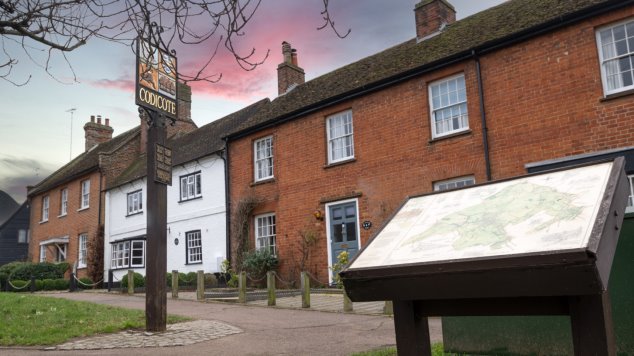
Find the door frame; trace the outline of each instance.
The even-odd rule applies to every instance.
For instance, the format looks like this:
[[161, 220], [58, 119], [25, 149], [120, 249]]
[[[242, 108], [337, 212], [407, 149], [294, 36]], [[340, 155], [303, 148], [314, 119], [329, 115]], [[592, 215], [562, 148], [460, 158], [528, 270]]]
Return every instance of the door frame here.
[[358, 198], [351, 198], [353, 199], [348, 199], [326, 203], [324, 207], [325, 211], [326, 219], [325, 218], [326, 226], [327, 248], [328, 270], [328, 283], [331, 284], [333, 283], [332, 273], [330, 272], [332, 269], [332, 245], [330, 217], [330, 207], [335, 205], [339, 205], [347, 203], [354, 202], [356, 211], [356, 230], [358, 245], [358, 250], [360, 251], [362, 247], [360, 236], [360, 219]]

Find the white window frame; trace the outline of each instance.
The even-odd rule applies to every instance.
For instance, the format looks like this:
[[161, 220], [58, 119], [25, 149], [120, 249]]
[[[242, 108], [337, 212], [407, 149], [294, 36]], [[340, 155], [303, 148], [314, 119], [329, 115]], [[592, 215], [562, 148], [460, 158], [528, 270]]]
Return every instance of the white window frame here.
[[[458, 74], [435, 81], [429, 84], [428, 88], [428, 92], [430, 112], [430, 121], [432, 132], [432, 138], [437, 138], [469, 130], [468, 105], [468, 101], [466, 89], [466, 79], [464, 73]], [[439, 133], [439, 123], [436, 119], [437, 115], [445, 110], [455, 109], [459, 111], [459, 116], [450, 116], [441, 121], [447, 123], [447, 129]], [[455, 81], [456, 90], [451, 90], [448, 86]], [[447, 85], [447, 92], [442, 94], [443, 85]], [[464, 98], [461, 100], [460, 91], [464, 89]], [[461, 78], [465, 88], [459, 88]], [[453, 127], [457, 117], [458, 127]], [[442, 97], [446, 94], [446, 100], [444, 103]]]
[[81, 195], [80, 210], [89, 208], [90, 194], [90, 181], [89, 179], [87, 180], [81, 181]]
[[186, 232], [186, 264], [198, 264], [202, 263], [203, 254], [202, 249], [202, 237], [201, 230], [195, 230], [193, 231]]
[[[328, 116], [326, 120], [327, 141], [328, 153], [328, 163], [330, 164], [354, 159], [355, 155], [354, 150], [354, 131], [352, 110], [347, 110], [336, 114]], [[341, 152], [340, 157], [335, 153]], [[333, 127], [335, 122], [337, 122], [337, 126]], [[347, 129], [349, 126], [349, 133]]]
[[87, 233], [83, 233], [79, 235], [78, 240], [78, 258], [77, 260], [78, 264], [77, 268], [86, 268], [87, 266], [87, 245], [88, 235]]
[[25, 244], [29, 242], [28, 239], [27, 230], [23, 229], [19, 229], [18, 232], [18, 243], [23, 244]]
[[65, 188], [60, 191], [60, 216], [64, 216], [67, 215], [68, 209], [68, 188]]
[[[601, 75], [604, 94], [606, 96], [629, 90], [634, 89], [634, 17], [623, 21], [599, 28], [596, 32], [596, 40], [599, 57]], [[624, 42], [626, 53], [620, 55], [616, 54], [616, 45], [611, 48], [615, 51], [606, 58], [606, 51], [609, 51], [609, 45], [616, 42], [604, 43], [601, 35], [610, 31], [611, 36], [611, 40], [614, 40], [614, 29], [624, 26], [625, 36]], [[618, 86], [610, 89], [610, 82], [608, 79], [608, 69], [609, 64], [615, 64], [618, 68], [618, 74], [613, 74], [618, 81]], [[621, 73], [630, 72], [630, 80], [633, 82], [629, 85], [623, 85]], [[622, 71], [619, 61], [628, 59], [629, 70]], [[631, 37], [631, 45], [628, 40], [628, 35]], [[632, 28], [628, 30], [628, 25]]]
[[185, 201], [197, 198], [202, 197], [202, 191], [201, 172], [200, 171], [189, 174], [180, 177], [180, 197], [181, 201]]
[[254, 151], [254, 179], [256, 182], [274, 178], [274, 155], [273, 136], [268, 136], [254, 141], [253, 147]]
[[471, 185], [475, 185], [475, 180], [474, 176], [462, 176], [464, 177], [459, 177], [446, 180], [438, 181], [433, 183], [433, 191], [442, 191], [460, 188]]
[[127, 268], [129, 267], [130, 249], [130, 240], [115, 242], [111, 244], [111, 269], [116, 269]]
[[[130, 267], [144, 267], [145, 257], [145, 240], [132, 240], [130, 246]], [[140, 259], [140, 263], [135, 263], [135, 259]], [[135, 256], [135, 252], [140, 252], [140, 255]]]
[[277, 255], [276, 238], [276, 215], [272, 213], [254, 216], [255, 225], [254, 223], [255, 229], [254, 233], [255, 237], [255, 246], [256, 250], [263, 250], [268, 249], [272, 255]]
[[142, 190], [138, 190], [127, 194], [127, 215], [132, 215], [144, 212], [143, 211], [143, 197]]
[[45, 222], [49, 220], [50, 199], [48, 195], [42, 198], [42, 218], [41, 222]]
[[58, 262], [63, 262], [67, 260], [67, 255], [68, 245], [66, 244], [55, 244], [56, 250], [55, 262], [60, 263]]
[[626, 212], [634, 212], [634, 174], [631, 174], [627, 176], [627, 177], [629, 185], [629, 193], [628, 200], [626, 208]]
[[39, 262], [46, 262], [47, 254], [47, 245], [41, 245], [40, 248], [40, 257]]

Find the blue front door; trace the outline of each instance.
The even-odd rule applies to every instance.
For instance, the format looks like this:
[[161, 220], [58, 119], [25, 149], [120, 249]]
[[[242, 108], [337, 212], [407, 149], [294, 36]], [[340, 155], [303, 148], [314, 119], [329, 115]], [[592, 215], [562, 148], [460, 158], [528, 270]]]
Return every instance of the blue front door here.
[[357, 252], [359, 247], [358, 238], [356, 202], [349, 202], [329, 207], [330, 225], [330, 236], [332, 256], [331, 257], [331, 265], [337, 262], [337, 256], [344, 251], [348, 251], [350, 261]]

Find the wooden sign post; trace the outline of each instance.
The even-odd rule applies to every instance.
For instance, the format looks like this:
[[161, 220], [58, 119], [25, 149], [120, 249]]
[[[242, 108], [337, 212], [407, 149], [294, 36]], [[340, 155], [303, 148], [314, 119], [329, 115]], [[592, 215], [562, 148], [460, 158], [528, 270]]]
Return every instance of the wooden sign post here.
[[431, 316], [455, 316], [570, 315], [575, 355], [615, 355], [615, 344], [610, 305], [607, 290], [610, 271], [617, 244], [629, 191], [622, 157], [613, 161], [532, 175], [444, 192], [410, 198], [340, 274], [349, 296], [354, 302], [392, 300], [398, 355], [431, 355], [427, 318]]
[[[171, 185], [171, 150], [166, 144], [166, 127], [169, 121], [173, 123], [177, 115], [177, 97], [176, 84], [178, 80], [176, 58], [159, 48], [160, 39], [153, 43], [139, 39], [137, 43], [137, 65], [136, 100], [141, 115], [146, 119], [148, 126], [146, 149], [147, 157], [147, 202], [146, 206], [147, 218], [146, 267], [146, 331], [161, 332], [166, 331], [167, 308], [167, 292], [166, 281], [167, 257], [167, 185]], [[151, 31], [149, 38], [151, 40], [153, 36]]]

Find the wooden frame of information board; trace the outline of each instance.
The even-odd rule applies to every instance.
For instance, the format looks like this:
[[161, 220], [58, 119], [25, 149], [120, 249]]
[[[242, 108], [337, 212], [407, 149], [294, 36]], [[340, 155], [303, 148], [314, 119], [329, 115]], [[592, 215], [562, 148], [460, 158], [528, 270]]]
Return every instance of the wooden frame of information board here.
[[[399, 355], [431, 355], [427, 316], [543, 315], [570, 315], [575, 355], [613, 355], [615, 351], [610, 305], [607, 290], [610, 271], [629, 194], [623, 159], [619, 157], [613, 161], [586, 165], [473, 186], [453, 191], [436, 193], [409, 198], [340, 274], [349, 297], [354, 302], [388, 300], [393, 301], [396, 338]], [[589, 185], [596, 196], [595, 203], [587, 208], [593, 219], [587, 219], [586, 239], [572, 248], [527, 250], [518, 253], [496, 254], [456, 258], [448, 252], [448, 259], [409, 260], [405, 263], [397, 263], [376, 253], [377, 249], [398, 240], [393, 224], [413, 215], [407, 208], [413, 204], [433, 206], [434, 202], [445, 202], [453, 199], [488, 194], [503, 186], [510, 187], [537, 180], [543, 181], [578, 177], [576, 182], [583, 182], [585, 172], [603, 172], [603, 178]], [[407, 248], [424, 247], [441, 240], [428, 242], [424, 239], [417, 245], [406, 245]], [[417, 229], [417, 223], [406, 225], [406, 236]], [[542, 222], [545, 218], [539, 212], [532, 221]], [[554, 201], [542, 200], [549, 204], [559, 204], [563, 198]], [[528, 226], [518, 222], [513, 228]], [[556, 227], [564, 226], [567, 222], [558, 222]], [[490, 229], [488, 225], [479, 226], [475, 228]], [[443, 236], [453, 236], [451, 230]]]

